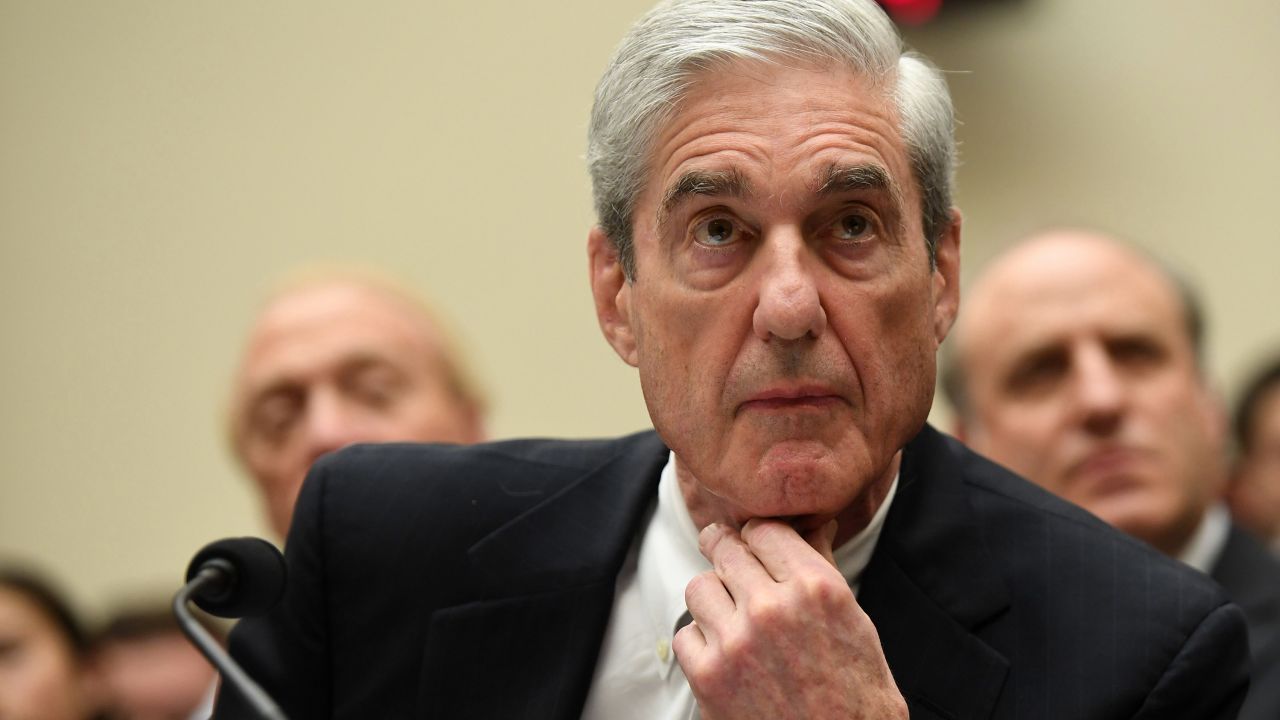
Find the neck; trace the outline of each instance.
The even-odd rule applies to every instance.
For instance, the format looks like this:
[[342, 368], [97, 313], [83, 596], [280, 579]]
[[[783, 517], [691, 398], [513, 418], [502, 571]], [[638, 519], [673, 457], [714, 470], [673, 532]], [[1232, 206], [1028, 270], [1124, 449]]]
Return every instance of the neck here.
[[900, 469], [902, 451], [897, 451], [885, 471], [871, 482], [858, 497], [837, 516], [838, 528], [833, 547], [837, 548], [866, 528], [885, 500], [894, 480]]

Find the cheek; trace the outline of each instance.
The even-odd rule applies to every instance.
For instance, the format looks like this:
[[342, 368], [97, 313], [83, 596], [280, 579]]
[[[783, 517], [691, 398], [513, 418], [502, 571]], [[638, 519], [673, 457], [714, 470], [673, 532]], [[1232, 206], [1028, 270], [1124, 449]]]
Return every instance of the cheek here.
[[703, 304], [686, 303], [681, 310], [654, 307], [642, 309], [643, 316], [656, 322], [638, 324], [637, 343], [638, 368], [642, 392], [654, 427], [669, 443], [681, 444], [681, 438], [698, 439], [685, 448], [686, 455], [696, 447], [718, 446], [732, 419], [723, 405], [726, 385], [734, 368], [734, 361], [743, 344], [739, 326]]
[[290, 448], [265, 454], [250, 466], [250, 474], [256, 482], [269, 507], [274, 512], [285, 512], [281, 508], [291, 507], [309, 468], [296, 449]]
[[979, 411], [979, 421], [976, 425], [969, 444], [978, 452], [1023, 475], [1047, 485], [1057, 485], [1050, 473], [1043, 470], [1053, 464], [1058, 440], [1058, 435], [1052, 413], [1043, 408], [1028, 407], [1019, 403], [985, 403]]
[[68, 701], [75, 688], [75, 673], [70, 659], [55, 644], [40, 642], [28, 648], [28, 658], [13, 675], [11, 687], [19, 703], [29, 709], [39, 708], [44, 709], [59, 706]]
[[261, 448], [255, 450], [250, 462], [250, 472], [253, 476], [263, 478], [263, 482], [269, 492], [277, 492], [280, 487], [289, 484], [288, 478], [296, 474], [302, 463], [300, 446], [295, 442], [289, 442], [279, 447]]
[[403, 440], [457, 442], [464, 429], [464, 415], [462, 409], [448, 398], [434, 396], [415, 403], [411, 400], [404, 405], [401, 413], [383, 419], [384, 426], [380, 432], [392, 441]]
[[[838, 331], [857, 373], [870, 408], [918, 427], [923, 424], [931, 405], [935, 383], [937, 342], [934, 333], [934, 317], [928, 296], [919, 280], [911, 287], [868, 297], [846, 298], [839, 301], [848, 309], [844, 314], [848, 319]], [[875, 313], [857, 313], [858, 306], [876, 308]]]

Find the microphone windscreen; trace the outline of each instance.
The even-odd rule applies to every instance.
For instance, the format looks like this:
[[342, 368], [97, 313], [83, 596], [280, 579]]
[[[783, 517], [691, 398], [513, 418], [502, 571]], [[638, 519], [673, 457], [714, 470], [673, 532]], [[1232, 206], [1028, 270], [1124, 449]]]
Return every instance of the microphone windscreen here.
[[276, 604], [282, 595], [286, 579], [285, 563], [280, 551], [271, 543], [256, 537], [225, 538], [207, 545], [196, 554], [186, 571], [188, 583], [206, 567], [215, 567], [224, 572], [223, 582], [209, 584], [194, 594], [192, 600], [203, 610], [218, 617], [233, 618], [263, 614]]

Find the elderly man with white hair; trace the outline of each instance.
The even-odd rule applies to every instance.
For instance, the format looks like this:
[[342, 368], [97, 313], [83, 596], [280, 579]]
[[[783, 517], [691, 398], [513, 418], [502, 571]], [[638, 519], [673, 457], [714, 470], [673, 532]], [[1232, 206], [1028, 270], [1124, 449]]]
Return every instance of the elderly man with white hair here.
[[[939, 347], [958, 309], [960, 215], [950, 204], [954, 143], [950, 97], [939, 72], [902, 48], [894, 26], [871, 0], [678, 0], [658, 6], [631, 28], [597, 87], [588, 152], [599, 222], [588, 238], [590, 284], [602, 333], [623, 361], [636, 368], [655, 431], [600, 441], [520, 440], [466, 447], [403, 446], [351, 448], [317, 464], [302, 491], [288, 543], [289, 585], [283, 605], [266, 619], [241, 624], [231, 650], [296, 717], [558, 718], [769, 718], [1232, 718], [1245, 692], [1247, 647], [1241, 614], [1211, 582], [985, 460], [928, 427]], [[228, 695], [217, 717], [237, 717], [245, 711]]]

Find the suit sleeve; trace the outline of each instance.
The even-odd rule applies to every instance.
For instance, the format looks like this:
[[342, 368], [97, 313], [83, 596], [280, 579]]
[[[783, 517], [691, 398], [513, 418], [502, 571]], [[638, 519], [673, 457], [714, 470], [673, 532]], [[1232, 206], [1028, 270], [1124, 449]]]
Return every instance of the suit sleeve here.
[[1235, 604], [1224, 604], [1213, 609], [1190, 634], [1180, 650], [1167, 667], [1135, 717], [1135, 720], [1155, 720], [1175, 717], [1190, 720], [1235, 720], [1245, 697], [1249, 683], [1249, 654], [1244, 616]]
[[[286, 543], [286, 587], [282, 601], [266, 616], [241, 620], [230, 634], [230, 653], [279, 705], [289, 718], [325, 718], [331, 715], [329, 664], [328, 615], [325, 593], [324, 518], [326, 477], [330, 463], [323, 459], [313, 466], [301, 490]], [[234, 688], [223, 683], [213, 715], [214, 720], [230, 720], [259, 717]]]

